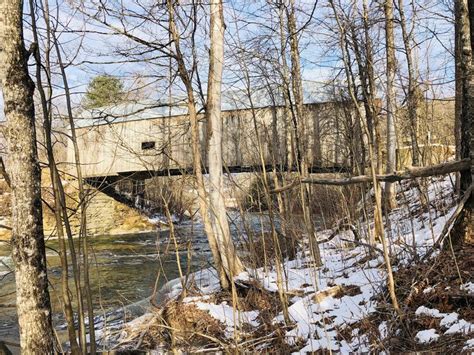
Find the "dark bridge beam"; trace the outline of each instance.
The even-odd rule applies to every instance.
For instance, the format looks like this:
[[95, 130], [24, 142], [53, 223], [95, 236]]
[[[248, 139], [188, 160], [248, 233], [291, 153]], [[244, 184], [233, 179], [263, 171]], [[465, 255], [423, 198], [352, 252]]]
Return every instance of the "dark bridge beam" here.
[[[140, 181], [149, 179], [154, 177], [165, 176], [193, 175], [193, 168], [185, 168], [183, 169], [171, 169], [122, 172], [117, 175], [90, 177], [85, 178], [86, 183], [102, 190], [116, 183], [121, 180], [126, 179]], [[350, 173], [351, 171], [348, 167], [342, 166], [335, 166], [327, 167], [313, 166], [308, 169], [308, 173], [316, 174], [339, 173]], [[224, 173], [233, 173], [260, 172], [264, 171], [261, 165], [256, 166], [235, 166], [222, 168]], [[297, 171], [296, 167], [290, 168], [286, 166], [282, 167], [280, 166], [276, 168], [278, 172], [293, 172]], [[268, 172], [273, 172], [273, 165], [267, 165], [263, 168]], [[202, 173], [207, 175], [207, 169], [203, 167]]]
[[[145, 208], [150, 205], [144, 198], [145, 188], [145, 180], [155, 177], [166, 176], [193, 175], [193, 169], [170, 169], [168, 170], [146, 171], [137, 171], [125, 172], [115, 175], [92, 177], [88, 177], [84, 178], [84, 182], [120, 202], [132, 207], [140, 209], [146, 213], [150, 212], [150, 208]], [[270, 173], [274, 169], [272, 165], [267, 165], [262, 168], [262, 166], [239, 166], [227, 167], [223, 169], [224, 173], [233, 173], [260, 172], [264, 169]], [[316, 174], [335, 173], [346, 173], [351, 171], [345, 166], [319, 167], [315, 166], [307, 170], [310, 173]], [[292, 168], [279, 166], [278, 172], [284, 172], [297, 171], [295, 166]], [[121, 185], [122, 181], [132, 185], [128, 188]], [[203, 168], [203, 173], [206, 174], [207, 170]]]
[[[162, 176], [192, 175], [195, 171], [191, 168], [178, 169], [174, 168], [175, 169], [149, 170], [139, 171], [121, 172], [116, 178], [120, 179], [120, 177], [141, 180], [149, 179], [153, 177]], [[349, 168], [341, 165], [341, 166], [322, 167], [318, 166], [313, 166], [308, 169], [308, 173], [318, 174], [335, 173], [347, 173], [351, 172]], [[232, 166], [223, 168], [223, 173], [234, 173], [257, 172], [261, 172], [264, 170], [260, 164], [255, 166]], [[286, 166], [277, 166], [277, 172], [284, 172], [297, 171], [296, 167], [290, 168]], [[268, 172], [273, 172], [273, 165], [265, 165], [264, 169]], [[105, 176], [94, 178], [95, 179], [104, 179], [110, 177]], [[202, 173], [207, 175], [207, 168], [203, 168]]]

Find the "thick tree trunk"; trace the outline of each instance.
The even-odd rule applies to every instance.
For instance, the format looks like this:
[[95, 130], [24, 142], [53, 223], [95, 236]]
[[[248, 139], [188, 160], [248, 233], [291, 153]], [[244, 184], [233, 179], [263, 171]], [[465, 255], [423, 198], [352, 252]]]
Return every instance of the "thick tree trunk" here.
[[196, 186], [198, 194], [198, 200], [200, 212], [203, 219], [204, 226], [219, 277], [221, 286], [225, 289], [231, 287], [230, 280], [228, 279], [226, 271], [223, 265], [223, 261], [219, 250], [219, 246], [213, 230], [210, 215], [208, 200], [208, 195], [206, 191], [201, 165], [202, 158], [199, 134], [199, 124], [197, 114], [195, 98], [191, 80], [185, 64], [183, 55], [180, 48], [180, 37], [176, 26], [174, 1], [168, 0], [168, 4], [170, 33], [174, 42], [175, 50], [175, 58], [177, 62], [178, 69], [178, 73], [186, 89], [187, 98], [188, 114], [190, 118], [191, 128], [191, 134], [193, 158], [193, 167], [196, 178]]
[[[456, 160], [461, 159], [461, 127], [462, 105], [462, 100], [463, 92], [461, 60], [462, 55], [460, 33], [460, 21], [455, 21], [455, 92], [455, 122], [454, 126], [455, 132], [455, 138]], [[456, 174], [456, 191], [459, 195], [460, 191], [460, 174]], [[454, 7], [455, 15], [458, 16], [459, 12], [460, 1], [455, 1]]]
[[244, 270], [241, 262], [236, 253], [230, 233], [223, 192], [223, 176], [222, 169], [223, 165], [222, 152], [222, 128], [221, 105], [221, 94], [222, 78], [224, 55], [224, 30], [223, 9], [222, 0], [210, 2], [210, 56], [206, 112], [208, 124], [209, 139], [208, 156], [209, 172], [210, 218], [215, 238], [217, 242], [221, 261], [227, 277], [230, 282], [234, 277]]
[[3, 92], [5, 116], [7, 120], [6, 136], [8, 151], [8, 166], [12, 190], [12, 256], [15, 267], [18, 318], [22, 353], [29, 354], [37, 353], [46, 354], [53, 353], [53, 331], [51, 321], [51, 308], [48, 287], [44, 239], [42, 225], [41, 184], [41, 178], [36, 146], [36, 135], [34, 121], [34, 104], [33, 99], [34, 85], [28, 73], [27, 62], [28, 54], [24, 47], [22, 27], [22, 10], [23, 2], [19, 0], [0, 1], [0, 80]]
[[[396, 170], [396, 143], [395, 120], [395, 93], [394, 89], [395, 73], [395, 50], [394, 37], [393, 0], [385, 0], [384, 11], [385, 9], [385, 26], [386, 48], [387, 81], [386, 86], [387, 110], [386, 114], [387, 120], [387, 148], [386, 171], [388, 174]], [[396, 207], [396, 195], [395, 186], [391, 183], [385, 183], [385, 195], [387, 207], [391, 209]]]
[[[474, 167], [473, 163], [474, 153], [474, 83], [472, 43], [474, 39], [474, 2], [466, 0], [457, 0], [456, 7], [456, 20], [458, 24], [458, 30], [460, 50], [456, 53], [461, 56], [458, 60], [459, 66], [459, 74], [456, 78], [461, 81], [458, 87], [462, 90], [460, 119], [461, 141], [461, 146], [460, 157], [463, 158], [471, 159], [471, 168], [461, 172], [460, 185], [461, 195], [470, 190], [470, 187], [473, 182]], [[474, 243], [474, 197], [472, 193], [467, 200], [461, 213], [453, 229], [454, 243], [459, 244], [465, 242]]]

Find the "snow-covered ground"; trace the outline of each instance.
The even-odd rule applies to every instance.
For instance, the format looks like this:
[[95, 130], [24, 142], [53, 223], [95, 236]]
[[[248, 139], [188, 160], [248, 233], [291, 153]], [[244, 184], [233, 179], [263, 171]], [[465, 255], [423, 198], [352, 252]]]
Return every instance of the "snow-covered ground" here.
[[[374, 351], [374, 342], [358, 325], [363, 319], [375, 314], [386, 290], [386, 270], [383, 256], [380, 252], [382, 245], [377, 245], [378, 250], [370, 254], [366, 246], [355, 246], [342, 240], [351, 238], [347, 232], [342, 233], [329, 242], [320, 245], [323, 266], [315, 269], [312, 257], [307, 250], [301, 251], [295, 260], [287, 260], [283, 263], [285, 291], [289, 299], [289, 313], [291, 325], [284, 328], [284, 336], [287, 344], [301, 353], [323, 350], [339, 351], [345, 353]], [[428, 185], [427, 202], [429, 208], [421, 209], [419, 203], [419, 191], [414, 185], [402, 184], [398, 196], [400, 207], [389, 214], [390, 228], [386, 228], [392, 261], [396, 262], [394, 269], [410, 263], [416, 258], [426, 254], [438, 237], [445, 223], [455, 209], [450, 176], [434, 180]], [[235, 336], [236, 332], [250, 332], [260, 326], [259, 315], [260, 310], [237, 311], [226, 301], [218, 303], [213, 296], [220, 290], [218, 277], [213, 269], [207, 269], [194, 273], [191, 278], [198, 291], [198, 296], [184, 298], [183, 302], [196, 305], [198, 309], [205, 311], [221, 323], [229, 339]], [[459, 317], [457, 313], [442, 313], [435, 309], [420, 306], [415, 314], [441, 319], [440, 324], [445, 334], [463, 333], [472, 335], [465, 345], [465, 350], [474, 348], [474, 325]], [[277, 274], [275, 268], [249, 269], [236, 277], [236, 283], [256, 279], [267, 291], [277, 292]], [[413, 340], [421, 344], [436, 342], [441, 334], [435, 329], [427, 328], [417, 332]], [[182, 292], [182, 283], [178, 280], [171, 280], [163, 289], [169, 299], [175, 298]], [[376, 326], [380, 340], [387, 336], [388, 331], [386, 321]], [[468, 282], [461, 286], [471, 294], [474, 289], [473, 282]], [[284, 324], [283, 314], [279, 313], [273, 320], [274, 324]], [[324, 240], [332, 231], [318, 233], [318, 239]], [[360, 223], [360, 229], [372, 229], [372, 224]], [[259, 345], [263, 350], [268, 343], [263, 342]]]

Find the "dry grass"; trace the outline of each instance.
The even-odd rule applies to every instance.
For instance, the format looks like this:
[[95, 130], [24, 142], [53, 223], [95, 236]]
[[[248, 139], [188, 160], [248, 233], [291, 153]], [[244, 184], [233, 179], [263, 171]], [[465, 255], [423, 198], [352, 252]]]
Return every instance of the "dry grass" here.
[[183, 176], [178, 178], [156, 177], [147, 181], [145, 190], [146, 198], [150, 205], [149, 207], [152, 213], [159, 213], [165, 215], [167, 210], [181, 218], [186, 214], [193, 214], [194, 197], [188, 193], [189, 187], [192, 186], [192, 177]]
[[[474, 296], [460, 289], [461, 284], [474, 280], [474, 245], [465, 245], [453, 254], [451, 250], [445, 250], [437, 257], [432, 259], [425, 263], [418, 263], [401, 269], [394, 274], [395, 279], [397, 296], [404, 314], [402, 319], [393, 316], [389, 306], [380, 308], [379, 313], [369, 318], [374, 329], [367, 329], [374, 339], [379, 337], [377, 325], [386, 320], [389, 326], [389, 334], [383, 342], [378, 339], [379, 349], [397, 353], [415, 351], [423, 351], [457, 353], [461, 352], [464, 345], [469, 336], [464, 334], [453, 334], [445, 335], [443, 330], [440, 326], [440, 319], [416, 314], [416, 310], [421, 306], [436, 309], [443, 313], [455, 312], [459, 314], [459, 318], [474, 323]], [[425, 344], [418, 343], [415, 339], [417, 331], [435, 328], [440, 336], [436, 342]], [[431, 292], [422, 292], [430, 287]]]
[[228, 291], [222, 291], [212, 296], [206, 302], [234, 304], [235, 308], [240, 311], [259, 310], [258, 320], [260, 324], [257, 328], [253, 328], [245, 326], [238, 332], [238, 339], [226, 338], [224, 325], [204, 311], [199, 309], [193, 303], [185, 303], [179, 300], [170, 301], [160, 309], [156, 309], [154, 314], [139, 325], [135, 324], [131, 327], [125, 329], [127, 335], [119, 345], [119, 349], [138, 349], [143, 350], [160, 348], [166, 350], [177, 350], [192, 353], [196, 351], [205, 351], [244, 352], [254, 352], [264, 343], [266, 353], [275, 351], [286, 353], [295, 351], [298, 347], [291, 347], [284, 341], [284, 334], [288, 329], [284, 326], [273, 322], [274, 317], [281, 312], [281, 305], [277, 294], [265, 290], [255, 282], [236, 284], [236, 298], [232, 298], [232, 293]]
[[278, 254], [283, 258], [293, 259], [296, 255], [297, 243], [297, 239], [289, 233], [287, 236], [277, 231], [276, 236], [278, 244], [276, 245], [275, 240], [271, 232], [265, 232], [249, 235], [246, 240], [243, 246], [246, 252], [243, 258], [246, 265], [256, 268], [262, 267], [265, 265], [273, 265]]

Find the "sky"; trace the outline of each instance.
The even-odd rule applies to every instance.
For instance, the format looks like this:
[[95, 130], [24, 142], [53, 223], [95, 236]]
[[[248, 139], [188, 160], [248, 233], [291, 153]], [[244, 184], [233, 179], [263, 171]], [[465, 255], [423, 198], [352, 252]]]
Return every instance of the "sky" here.
[[[52, 23], [58, 18], [57, 36], [61, 44], [63, 60], [70, 63], [66, 70], [75, 106], [79, 105], [89, 82], [94, 76], [105, 73], [121, 77], [127, 89], [143, 87], [136, 91], [136, 96], [159, 100], [167, 97], [169, 78], [168, 59], [156, 58], [164, 54], [159, 51], [138, 54], [144, 48], [115, 34], [112, 29], [90, 18], [99, 13], [99, 18], [120, 31], [126, 30], [130, 34], [151, 42], [162, 43], [167, 40], [166, 25], [166, 15], [155, 0], [104, 1], [110, 8], [106, 16], [100, 11], [96, 0], [81, 1], [79, 6], [75, 0], [64, 1], [50, 4]], [[228, 90], [244, 88], [242, 57], [236, 54], [245, 49], [246, 67], [249, 71], [252, 85], [258, 86], [263, 85], [262, 71], [272, 75], [281, 68], [270, 65], [276, 59], [275, 46], [279, 46], [279, 39], [272, 29], [276, 28], [276, 12], [269, 10], [268, 1], [230, 0], [224, 2], [226, 27], [226, 52], [224, 78], [224, 88]], [[439, 97], [450, 97], [453, 92], [454, 61], [450, 52], [453, 47], [454, 32], [448, 8], [434, 0], [419, 0], [414, 3], [417, 15], [414, 31], [421, 81], [432, 84], [432, 95]], [[306, 26], [300, 33], [301, 64], [303, 80], [314, 89], [320, 87], [321, 100], [325, 99], [326, 84], [342, 73], [338, 47], [334, 39], [335, 26], [327, 0], [318, 0], [316, 7], [314, 1], [302, 0], [297, 2], [298, 28]], [[208, 19], [204, 5], [197, 15], [199, 25], [196, 31], [197, 62], [200, 80], [205, 87], [208, 62]], [[382, 93], [384, 80], [383, 24], [379, 21], [372, 33], [374, 40], [380, 87]], [[55, 67], [53, 77], [58, 111], [63, 111], [62, 82]], [[188, 45], [191, 32], [189, 27], [183, 31], [182, 47], [190, 67], [192, 55]], [[402, 48], [396, 48], [401, 81], [406, 76], [405, 61]], [[381, 19], [377, 2], [369, 2], [370, 19], [376, 22]], [[29, 28], [29, 9], [25, 4], [25, 41], [28, 47], [32, 37]], [[361, 1], [340, 0], [334, 2], [346, 10], [349, 5], [360, 6]], [[173, 95], [182, 95], [182, 86], [176, 78], [173, 83]], [[182, 9], [189, 15], [189, 2], [182, 1]], [[44, 34], [44, 20], [38, 19], [40, 32]], [[407, 16], [410, 21], [414, 12], [406, 5]], [[146, 13], [150, 21], [145, 21], [140, 17]], [[398, 28], [396, 35], [398, 39], [402, 36]], [[178, 23], [180, 29], [184, 28], [183, 23]], [[260, 52], [254, 49], [260, 45]], [[398, 91], [402, 96], [403, 92], [399, 87]], [[3, 106], [0, 99], [0, 111]], [[124, 17], [117, 14], [126, 13]], [[56, 58], [53, 52], [52, 61]]]

